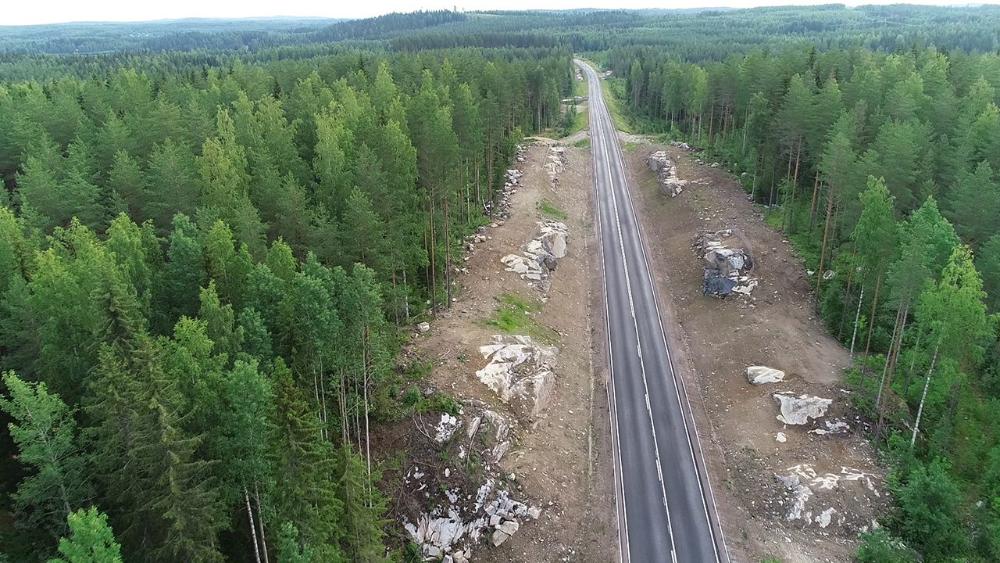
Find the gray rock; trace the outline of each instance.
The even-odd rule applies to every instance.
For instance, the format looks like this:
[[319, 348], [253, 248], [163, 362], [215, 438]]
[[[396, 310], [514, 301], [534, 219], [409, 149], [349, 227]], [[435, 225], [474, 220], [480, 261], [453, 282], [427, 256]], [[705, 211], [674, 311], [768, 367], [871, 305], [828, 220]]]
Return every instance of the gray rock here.
[[430, 326], [428, 322], [420, 322], [422, 323], [418, 323], [417, 328], [420, 333], [425, 333], [429, 331], [430, 330]]
[[498, 529], [499, 530], [494, 531], [491, 538], [493, 545], [497, 547], [501, 545], [508, 539], [509, 539], [510, 535]]
[[519, 527], [519, 523], [514, 520], [507, 520], [500, 524], [500, 525], [497, 529], [505, 533], [510, 536], [514, 535], [518, 531]]

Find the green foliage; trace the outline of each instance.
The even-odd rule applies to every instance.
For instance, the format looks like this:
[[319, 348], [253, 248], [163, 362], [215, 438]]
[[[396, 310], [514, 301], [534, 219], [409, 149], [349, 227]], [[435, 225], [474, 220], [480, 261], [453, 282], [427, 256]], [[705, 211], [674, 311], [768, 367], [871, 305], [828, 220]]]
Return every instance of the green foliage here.
[[122, 563], [121, 547], [116, 540], [113, 531], [107, 521], [107, 516], [94, 507], [87, 509], [81, 509], [67, 515], [70, 535], [59, 540], [58, 549], [61, 557], [49, 561], [49, 563]]
[[883, 528], [861, 535], [862, 542], [858, 549], [856, 560], [860, 563], [909, 563], [918, 561], [917, 556], [898, 539], [893, 537]]
[[947, 464], [936, 459], [929, 464], [916, 467], [909, 475], [906, 482], [897, 493], [902, 514], [900, 527], [904, 538], [929, 558], [936, 560], [944, 560], [958, 553], [963, 553], [967, 546], [967, 539], [962, 528], [960, 517], [961, 494], [958, 486], [948, 474]]

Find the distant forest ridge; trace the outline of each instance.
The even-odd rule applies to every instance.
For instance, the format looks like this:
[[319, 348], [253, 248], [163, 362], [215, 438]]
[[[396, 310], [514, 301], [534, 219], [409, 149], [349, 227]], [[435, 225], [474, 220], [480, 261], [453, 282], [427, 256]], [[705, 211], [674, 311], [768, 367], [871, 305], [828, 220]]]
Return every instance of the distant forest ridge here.
[[666, 47], [685, 59], [717, 60], [752, 47], [773, 48], [809, 40], [821, 49], [861, 47], [882, 50], [931, 47], [988, 53], [1000, 49], [1000, 6], [949, 7], [904, 5], [847, 7], [839, 4], [817, 6], [788, 6], [745, 9], [709, 8], [700, 9], [485, 11], [478, 12], [428, 11], [389, 14], [360, 20], [284, 17], [236, 19], [187, 19], [129, 23], [102, 22], [0, 27], [0, 54], [101, 54], [137, 52], [250, 50], [333, 42], [377, 42], [396, 50], [461, 47], [532, 46], [541, 47], [564, 46], [579, 52], [592, 52], [625, 45], [649, 45]]

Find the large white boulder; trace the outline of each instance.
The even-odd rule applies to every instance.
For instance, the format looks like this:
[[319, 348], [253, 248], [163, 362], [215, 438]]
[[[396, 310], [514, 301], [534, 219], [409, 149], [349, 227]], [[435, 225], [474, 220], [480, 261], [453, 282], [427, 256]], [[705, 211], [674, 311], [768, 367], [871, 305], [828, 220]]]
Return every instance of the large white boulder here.
[[749, 383], [756, 385], [771, 383], [775, 383], [783, 381], [785, 375], [784, 371], [764, 366], [747, 366], [746, 373]]
[[776, 392], [773, 396], [780, 406], [780, 413], [776, 418], [783, 423], [791, 425], [806, 425], [810, 419], [817, 419], [825, 415], [826, 411], [832, 403], [832, 399], [827, 399], [803, 394], [798, 396]]

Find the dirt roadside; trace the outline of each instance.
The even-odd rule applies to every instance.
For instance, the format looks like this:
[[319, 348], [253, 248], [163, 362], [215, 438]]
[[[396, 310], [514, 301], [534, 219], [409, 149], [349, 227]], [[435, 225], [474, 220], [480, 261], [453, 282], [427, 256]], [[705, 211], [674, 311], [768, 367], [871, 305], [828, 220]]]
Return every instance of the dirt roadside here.
[[[633, 195], [650, 251], [669, 339], [693, 406], [729, 550], [734, 561], [849, 561], [853, 557], [858, 532], [868, 529], [884, 500], [882, 477], [869, 444], [854, 431], [860, 421], [851, 418], [840, 375], [849, 362], [848, 352], [831, 337], [813, 311], [813, 299], [803, 265], [780, 234], [764, 223], [761, 209], [751, 204], [737, 181], [720, 168], [698, 163], [697, 155], [676, 147], [656, 145], [630, 135], [625, 146], [628, 172], [637, 191]], [[760, 282], [748, 297], [712, 298], [702, 294], [704, 262], [692, 246], [698, 233], [731, 230], [724, 243], [747, 250], [753, 258], [752, 276]], [[833, 399], [825, 419], [846, 423], [850, 430], [825, 435], [822, 425], [794, 426], [780, 422], [776, 391]], [[665, 149], [685, 187], [679, 195], [670, 198], [646, 163], [647, 155]], [[745, 370], [750, 365], [770, 366], [787, 372], [783, 382], [765, 385], [750, 385]]]
[[[592, 203], [592, 167], [589, 149], [562, 145], [548, 139], [532, 139], [517, 167], [523, 174], [509, 200], [509, 217], [488, 227], [458, 264], [456, 300], [449, 309], [431, 320], [428, 332], [415, 336], [406, 353], [431, 363], [430, 385], [466, 405], [478, 405], [504, 415], [511, 422], [512, 446], [497, 464], [505, 485], [518, 500], [542, 509], [537, 521], [527, 521], [499, 547], [491, 546], [490, 535], [472, 543], [474, 561], [611, 561], [617, 549], [609, 425], [604, 374], [594, 368], [603, 365], [604, 334], [598, 332], [603, 323], [591, 314], [603, 314], [599, 278], [593, 275], [596, 257]], [[527, 417], [505, 402], [476, 376], [488, 363], [479, 349], [504, 332], [489, 323], [511, 298], [536, 305], [530, 319], [552, 337], [548, 343], [558, 349], [554, 363], [554, 384], [539, 417]], [[387, 430], [387, 440], [405, 453], [384, 480], [410, 482], [396, 490], [392, 508], [399, 520], [412, 521], [417, 506], [427, 511], [436, 500], [408, 479], [415, 467], [438, 468], [457, 465], [444, 446], [434, 443], [431, 432], [417, 430], [426, 423], [414, 419]], [[566, 254], [548, 277], [547, 290], [507, 269], [501, 258], [522, 252], [547, 219], [564, 223], [568, 230]], [[461, 478], [452, 468], [436, 487], [456, 487]]]

